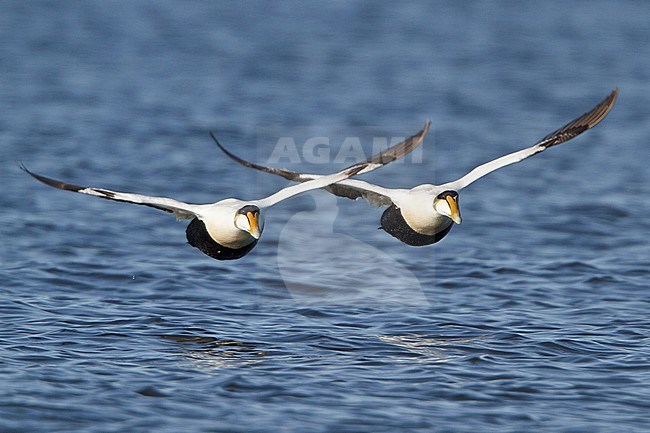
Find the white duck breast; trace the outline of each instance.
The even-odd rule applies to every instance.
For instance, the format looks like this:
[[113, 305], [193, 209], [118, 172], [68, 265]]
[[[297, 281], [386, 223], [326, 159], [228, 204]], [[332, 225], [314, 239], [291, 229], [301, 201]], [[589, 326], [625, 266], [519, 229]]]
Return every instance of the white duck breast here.
[[[193, 219], [187, 227], [186, 232], [186, 237], [189, 243], [211, 257], [221, 260], [231, 260], [243, 257], [255, 247], [263, 230], [263, 216], [260, 208], [235, 199], [227, 199], [212, 205], [207, 205], [201, 212], [201, 216]], [[238, 220], [245, 220], [246, 224], [238, 224]], [[225, 223], [233, 220], [232, 224]]]
[[420, 246], [429, 245], [437, 242], [447, 235], [452, 228], [454, 222], [461, 223], [460, 214], [458, 210], [458, 193], [451, 191], [441, 193], [432, 206], [428, 192], [415, 189], [400, 194], [394, 194], [394, 203], [385, 210], [381, 218], [381, 228], [389, 234], [407, 244], [413, 246]]
[[400, 143], [370, 158], [366, 161], [356, 164], [334, 174], [320, 176], [309, 181], [287, 187], [267, 197], [255, 200], [245, 201], [232, 198], [226, 199], [210, 204], [189, 204], [169, 198], [148, 196], [105, 189], [75, 185], [49, 178], [32, 172], [22, 165], [22, 169], [36, 179], [52, 187], [111, 200], [153, 207], [172, 214], [179, 220], [191, 219], [186, 231], [186, 236], [189, 243], [210, 257], [220, 260], [231, 260], [243, 257], [255, 247], [264, 229], [264, 214], [265, 210], [289, 198], [304, 192], [325, 187], [355, 175], [371, 171], [407, 154], [420, 144], [422, 140], [418, 142]]
[[[325, 187], [329, 192], [338, 196], [354, 199], [362, 198], [374, 206], [388, 206], [381, 218], [382, 228], [388, 233], [405, 243], [415, 246], [429, 245], [437, 242], [449, 233], [454, 223], [460, 224], [461, 220], [458, 199], [458, 192], [480, 178], [500, 168], [516, 163], [556, 145], [576, 137], [601, 122], [613, 107], [618, 95], [618, 88], [615, 88], [603, 101], [590, 111], [575, 119], [548, 135], [532, 146], [496, 159], [475, 168], [458, 180], [441, 185], [423, 184], [410, 189], [392, 189], [354, 179], [345, 180]], [[261, 166], [244, 160], [234, 155], [217, 143], [221, 149], [232, 159], [245, 166], [300, 182], [308, 182], [321, 176], [315, 174], [300, 173]]]

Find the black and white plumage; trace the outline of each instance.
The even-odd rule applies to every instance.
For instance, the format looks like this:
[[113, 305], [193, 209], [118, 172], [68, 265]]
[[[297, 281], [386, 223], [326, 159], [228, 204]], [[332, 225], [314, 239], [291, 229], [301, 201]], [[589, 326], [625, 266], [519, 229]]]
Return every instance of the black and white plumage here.
[[295, 195], [315, 189], [323, 188], [347, 178], [374, 170], [409, 153], [420, 144], [429, 124], [420, 134], [395, 145], [360, 163], [355, 164], [337, 173], [316, 177], [312, 180], [289, 186], [267, 197], [256, 200], [243, 200], [229, 198], [210, 204], [191, 204], [164, 197], [155, 197], [76, 185], [49, 178], [32, 172], [22, 165], [22, 169], [36, 179], [50, 186], [60, 189], [112, 200], [152, 207], [172, 214], [179, 220], [192, 219], [186, 230], [186, 236], [189, 243], [210, 257], [220, 260], [229, 260], [238, 259], [249, 253], [256, 245], [264, 229], [264, 214], [267, 209]]
[[[618, 96], [617, 87], [599, 104], [593, 109], [546, 136], [534, 145], [519, 151], [511, 153], [476, 167], [461, 178], [441, 185], [425, 184], [409, 189], [397, 189], [385, 188], [368, 182], [352, 179], [329, 185], [325, 189], [338, 196], [354, 199], [362, 198], [374, 206], [388, 206], [381, 218], [381, 228], [404, 243], [414, 246], [421, 246], [436, 243], [449, 233], [454, 223], [461, 224], [461, 219], [458, 201], [458, 192], [480, 178], [498, 169], [521, 161], [556, 145], [572, 139], [598, 124], [611, 110]], [[241, 159], [224, 148], [217, 142], [222, 151], [235, 161], [248, 167], [277, 175], [298, 182], [307, 182], [319, 178], [319, 175], [295, 172], [261, 166]]]

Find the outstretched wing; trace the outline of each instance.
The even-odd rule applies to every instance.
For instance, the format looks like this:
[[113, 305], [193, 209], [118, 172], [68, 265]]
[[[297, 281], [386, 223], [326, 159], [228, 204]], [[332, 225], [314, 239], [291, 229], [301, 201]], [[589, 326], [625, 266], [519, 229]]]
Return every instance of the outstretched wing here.
[[401, 142], [377, 154], [370, 157], [367, 161], [372, 167], [363, 172], [367, 172], [394, 161], [402, 158], [410, 153], [422, 143], [424, 138], [429, 130], [431, 122], [427, 120], [422, 130]]
[[351, 179], [342, 182], [330, 185], [324, 188], [329, 192], [337, 196], [347, 198], [354, 200], [361, 198], [371, 205], [378, 207], [383, 206], [389, 206], [393, 204], [392, 198], [390, 197], [391, 189], [382, 187], [371, 183], [355, 179]]
[[527, 158], [542, 152], [548, 148], [572, 139], [596, 125], [605, 118], [614, 105], [618, 95], [619, 89], [615, 88], [604, 100], [593, 109], [546, 136], [536, 144], [530, 147], [504, 156], [479, 166], [470, 171], [468, 174], [455, 181], [441, 185], [436, 189], [445, 189], [458, 191], [491, 172], [508, 165], [519, 162]]
[[266, 208], [274, 205], [286, 199], [306, 191], [322, 188], [334, 183], [347, 179], [352, 176], [363, 172], [368, 168], [369, 162], [365, 162], [356, 164], [341, 171], [333, 174], [323, 176], [307, 181], [287, 187], [265, 198], [253, 202], [261, 208]]
[[147, 196], [138, 194], [126, 193], [97, 188], [81, 186], [67, 183], [33, 173], [21, 164], [21, 169], [39, 181], [55, 188], [95, 196], [106, 199], [130, 203], [152, 207], [172, 214], [178, 219], [189, 219], [195, 216], [194, 210], [195, 206], [168, 198]]
[[[384, 189], [362, 181], [352, 180], [344, 182], [329, 183], [324, 188], [335, 195], [352, 199], [362, 198], [374, 205], [379, 206], [392, 204], [391, 198], [383, 194]], [[414, 135], [395, 145], [371, 157], [364, 162], [368, 165], [357, 174], [366, 173], [407, 155], [421, 144], [430, 127], [430, 121], [427, 121], [423, 129]], [[322, 177], [322, 175], [294, 172], [289, 170], [272, 168], [247, 161], [235, 155], [222, 146], [212, 132], [210, 132], [211, 137], [222, 151], [233, 160], [244, 166], [268, 173], [277, 175], [289, 180], [300, 182], [308, 182]]]

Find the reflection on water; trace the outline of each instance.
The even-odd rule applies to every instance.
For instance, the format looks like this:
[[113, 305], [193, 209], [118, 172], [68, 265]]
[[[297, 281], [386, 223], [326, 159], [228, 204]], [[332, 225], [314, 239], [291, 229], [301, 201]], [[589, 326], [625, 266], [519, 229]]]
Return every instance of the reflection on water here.
[[176, 343], [183, 349], [182, 354], [183, 358], [193, 363], [197, 368], [204, 369], [217, 369], [255, 364], [263, 361], [263, 357], [267, 356], [267, 353], [261, 350], [253, 344], [240, 341], [229, 340], [212, 337], [206, 337], [187, 335], [160, 335], [161, 339], [172, 341]]
[[[435, 338], [418, 334], [408, 334], [404, 335], [394, 335], [390, 336], [382, 335], [378, 335], [377, 338], [382, 341], [418, 354], [424, 357], [416, 359], [425, 362], [447, 362], [460, 357], [466, 356], [469, 354], [463, 351], [459, 348], [452, 346], [462, 343], [470, 343], [478, 340], [484, 337], [455, 338], [443, 337]], [[413, 362], [412, 357], [408, 361]]]

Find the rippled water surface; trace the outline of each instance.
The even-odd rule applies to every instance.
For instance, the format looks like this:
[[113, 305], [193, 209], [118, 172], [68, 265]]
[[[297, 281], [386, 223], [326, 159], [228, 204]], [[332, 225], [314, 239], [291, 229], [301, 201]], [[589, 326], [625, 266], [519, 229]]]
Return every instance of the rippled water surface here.
[[[649, 226], [650, 10], [644, 2], [546, 2], [540, 5], [412, 2], [398, 6], [389, 3], [53, 2], [4, 1], [0, 6], [0, 206], [0, 432], [236, 431], [419, 432], [442, 431], [650, 431], [650, 270]], [[18, 169], [19, 160], [36, 172], [77, 183], [208, 203], [229, 196], [255, 199], [285, 186], [287, 182], [234, 165], [210, 143], [208, 129], [241, 156], [267, 163], [279, 137], [328, 137], [330, 154], [320, 163], [282, 160], [277, 165], [326, 174], [352, 161], [335, 158], [347, 137], [356, 137], [366, 153], [372, 151], [372, 137], [404, 137], [432, 120], [421, 154], [364, 177], [392, 188], [455, 179], [478, 164], [530, 144], [596, 104], [617, 85], [621, 90], [617, 105], [603, 123], [580, 138], [486, 177], [460, 194], [464, 221], [436, 246], [409, 248], [377, 229], [382, 211], [318, 191], [288, 201], [270, 211], [264, 236], [251, 254], [236, 262], [217, 262], [186, 244], [183, 224], [156, 210], [106, 201], [47, 188]]]

